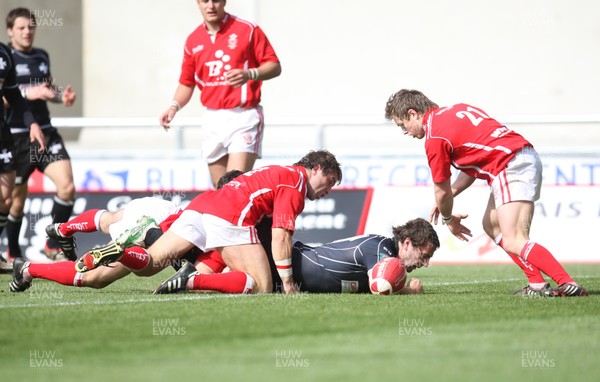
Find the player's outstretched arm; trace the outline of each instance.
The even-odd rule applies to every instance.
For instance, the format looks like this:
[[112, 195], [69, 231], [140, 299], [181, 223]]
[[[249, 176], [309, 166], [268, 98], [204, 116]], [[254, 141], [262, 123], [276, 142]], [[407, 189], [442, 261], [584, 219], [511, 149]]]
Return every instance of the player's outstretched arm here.
[[297, 293], [299, 290], [293, 279], [292, 260], [292, 232], [282, 228], [272, 228], [272, 251], [273, 257], [278, 273], [282, 280], [282, 285], [284, 293]]
[[424, 289], [423, 286], [422, 282], [418, 279], [414, 278], [412, 278], [405, 287], [398, 292], [400, 294], [422, 294]]

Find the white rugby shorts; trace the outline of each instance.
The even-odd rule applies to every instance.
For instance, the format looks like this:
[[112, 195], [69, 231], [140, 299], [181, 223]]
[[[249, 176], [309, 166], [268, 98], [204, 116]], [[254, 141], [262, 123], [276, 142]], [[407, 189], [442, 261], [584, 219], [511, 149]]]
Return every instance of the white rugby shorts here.
[[193, 210], [185, 210], [171, 226], [169, 230], [184, 239], [193, 244], [198, 248], [203, 251], [211, 250], [220, 247], [259, 243], [256, 228], [253, 226], [238, 226], [218, 217], [207, 214], [203, 214]]
[[262, 106], [258, 105], [252, 108], [242, 109], [243, 108], [229, 109], [207, 109], [204, 114], [202, 125], [202, 156], [209, 164], [215, 162], [224, 156], [230, 153], [254, 153], [260, 159], [262, 151], [262, 142], [264, 126], [264, 119]]
[[533, 147], [525, 147], [516, 153], [515, 157], [509, 162], [505, 170], [496, 176], [491, 185], [491, 191], [493, 192], [496, 208], [504, 204], [514, 201], [528, 201], [535, 202], [540, 198], [540, 194], [542, 182], [542, 173], [543, 169], [541, 161], [537, 152]]
[[139, 218], [145, 215], [151, 217], [159, 224], [169, 216], [178, 212], [180, 209], [174, 202], [156, 197], [144, 197], [131, 200], [123, 208], [123, 214], [121, 220], [109, 226], [110, 235], [113, 240], [117, 239], [125, 229], [130, 229], [135, 226]]

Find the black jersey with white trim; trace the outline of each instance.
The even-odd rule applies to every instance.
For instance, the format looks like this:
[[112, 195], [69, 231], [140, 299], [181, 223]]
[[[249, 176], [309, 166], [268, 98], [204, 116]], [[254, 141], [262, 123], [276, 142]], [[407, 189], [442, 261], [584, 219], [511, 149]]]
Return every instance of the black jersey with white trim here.
[[[34, 86], [43, 85], [54, 86], [52, 77], [50, 71], [50, 61], [48, 53], [44, 49], [34, 48], [29, 52], [18, 51], [9, 45], [11, 49], [15, 63], [16, 79], [20, 90], [23, 91]], [[39, 125], [43, 128], [50, 127], [50, 113], [46, 100], [27, 100], [29, 107]], [[17, 113], [10, 113], [7, 117], [7, 123], [14, 133], [21, 132], [25, 126], [21, 115]]]
[[368, 282], [368, 271], [379, 261], [385, 257], [394, 257], [398, 255], [398, 245], [394, 239], [378, 235], [369, 234], [343, 239], [316, 247], [312, 247], [299, 242], [294, 243], [293, 258], [294, 281], [298, 283], [301, 290], [316, 293], [370, 293]]
[[[3, 134], [8, 132], [8, 125], [3, 122], [8, 119], [8, 115], [14, 115], [21, 119], [23, 127], [26, 127], [26, 131], [29, 131], [29, 126], [35, 121], [26, 101], [21, 96], [18, 89], [18, 84], [16, 79], [15, 62], [9, 47], [0, 42], [0, 97], [6, 98], [10, 106], [8, 109], [5, 109], [3, 101], [0, 107], [1, 116], [0, 121]], [[3, 135], [2, 139], [5, 139]]]

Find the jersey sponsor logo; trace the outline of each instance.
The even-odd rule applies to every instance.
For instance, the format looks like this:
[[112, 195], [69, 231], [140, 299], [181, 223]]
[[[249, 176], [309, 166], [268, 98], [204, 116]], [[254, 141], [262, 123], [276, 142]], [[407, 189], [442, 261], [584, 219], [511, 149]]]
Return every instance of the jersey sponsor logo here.
[[0, 57], [0, 70], [4, 70], [6, 68], [7, 64], [7, 63], [4, 59]]
[[205, 65], [209, 68], [209, 77], [218, 77], [219, 80], [224, 80], [223, 73], [231, 69], [231, 65], [227, 64], [231, 59], [231, 57], [223, 52], [223, 50], [217, 50], [215, 53], [216, 60], [206, 62]]
[[355, 280], [341, 280], [341, 292], [344, 293], [357, 293], [359, 290], [359, 282]]
[[39, 71], [45, 74], [48, 74], [49, 67], [48, 66], [45, 62], [43, 62], [39, 65], [38, 69], [41, 70]]
[[203, 44], [199, 44], [201, 45], [198, 45], [193, 48], [192, 49], [192, 54], [194, 54], [203, 50], [204, 49], [204, 45]]
[[12, 152], [4, 148], [0, 154], [0, 160], [4, 162], [5, 163], [10, 163], [12, 160]]
[[507, 126], [503, 126], [494, 130], [494, 131], [491, 135], [491, 137], [495, 138], [499, 138], [509, 133], [511, 130], [506, 127]]
[[56, 144], [52, 144], [49, 148], [48, 146], [47, 151], [51, 153], [52, 154], [57, 154], [61, 151], [63, 147], [61, 143], [54, 143]]
[[28, 65], [29, 64], [24, 63], [22, 64], [17, 64], [15, 68], [17, 75], [20, 76], [31, 75], [31, 71]]

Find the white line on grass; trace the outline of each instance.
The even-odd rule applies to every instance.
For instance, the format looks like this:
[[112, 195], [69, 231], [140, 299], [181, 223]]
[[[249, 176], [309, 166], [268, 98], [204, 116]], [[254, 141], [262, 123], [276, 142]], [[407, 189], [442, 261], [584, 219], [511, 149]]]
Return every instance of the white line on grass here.
[[120, 304], [135, 303], [158, 302], [167, 302], [189, 300], [200, 300], [220, 298], [230, 298], [256, 296], [254, 295], [217, 294], [189, 294], [187, 295], [151, 298], [146, 297], [142, 298], [131, 298], [124, 300], [106, 300], [84, 301], [71, 301], [55, 302], [48, 304], [35, 303], [21, 304], [4, 304], [0, 305], [0, 309], [11, 308], [37, 308], [44, 307], [67, 306], [96, 305], [103, 305]]
[[510, 279], [498, 279], [480, 280], [476, 280], [457, 282], [424, 282], [424, 286], [443, 286], [464, 285], [481, 284], [485, 283], [508, 282], [523, 280], [520, 278], [512, 278]]
[[[187, 294], [185, 295], [165, 296], [154, 298], [145, 297], [141, 298], [131, 298], [124, 300], [106, 300], [84, 301], [72, 301], [56, 302], [49, 304], [29, 303], [31, 304], [4, 304], [0, 305], [0, 309], [13, 308], [31, 308], [63, 306], [98, 305], [120, 304], [135, 303], [147, 303], [180, 301], [189, 300], [200, 300], [222, 298], [242, 298], [261, 295], [218, 294]], [[441, 286], [468, 285], [488, 283], [504, 282], [523, 281], [523, 278], [510, 278], [506, 279], [497, 279], [477, 280], [450, 282], [426, 282], [425, 286]], [[573, 279], [580, 279], [597, 278], [597, 276], [585, 275], [576, 275]], [[265, 296], [269, 296], [269, 294], [261, 294]]]
[[[512, 278], [508, 279], [498, 279], [478, 280], [474, 280], [458, 282], [427, 282], [423, 285], [430, 286], [441, 286], [464, 285], [479, 284], [488, 283], [505, 282], [522, 281], [527, 282], [522, 278]], [[595, 278], [598, 276], [582, 275], [574, 276], [573, 277], [575, 280], [580, 279]]]

